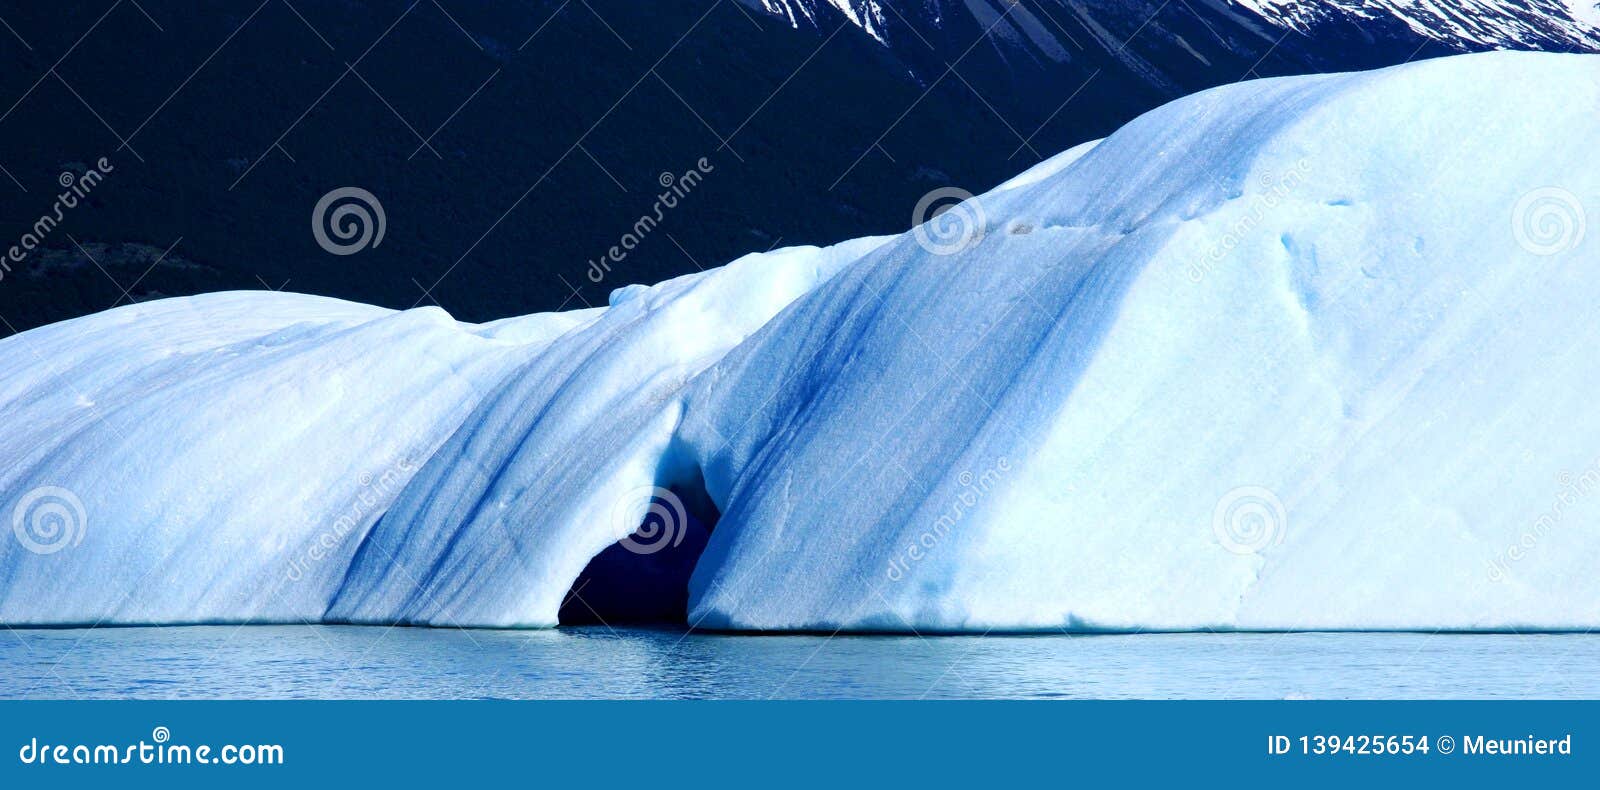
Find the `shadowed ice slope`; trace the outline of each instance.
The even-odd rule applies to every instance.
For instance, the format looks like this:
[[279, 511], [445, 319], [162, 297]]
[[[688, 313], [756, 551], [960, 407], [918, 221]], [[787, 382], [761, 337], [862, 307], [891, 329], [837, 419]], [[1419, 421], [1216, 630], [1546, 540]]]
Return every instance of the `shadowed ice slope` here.
[[[1585, 628], [1600, 625], [1599, 538], [1600, 418], [1586, 403], [1600, 368], [1592, 349], [1597, 249], [1584, 223], [1600, 202], [1600, 57], [1490, 53], [1376, 72], [1249, 82], [1185, 98], [1141, 118], [1099, 144], [1080, 146], [903, 236], [749, 256], [724, 268], [614, 295], [609, 308], [472, 327], [430, 310], [395, 313], [309, 297], [227, 294], [124, 308], [0, 340], [0, 414], [1, 490], [16, 508], [19, 539], [0, 546], [0, 620], [20, 623], [313, 619], [470, 625], [550, 626], [589, 560], [620, 540], [646, 555], [691, 519], [712, 529], [689, 584], [689, 621], [729, 629], [940, 630], [1287, 628]], [[80, 499], [47, 511], [42, 487]]]
[[425, 468], [369, 537], [328, 612], [333, 619], [381, 622], [399, 619], [423, 623], [552, 624], [571, 583], [592, 557], [638, 528], [652, 502], [652, 489], [696, 480], [695, 465], [674, 437], [685, 412], [681, 394], [686, 384], [799, 295], [883, 241], [865, 238], [824, 250], [806, 248], [749, 256], [720, 269], [683, 277], [648, 289], [633, 287], [616, 292], [606, 312], [584, 331], [570, 333], [508, 377]]

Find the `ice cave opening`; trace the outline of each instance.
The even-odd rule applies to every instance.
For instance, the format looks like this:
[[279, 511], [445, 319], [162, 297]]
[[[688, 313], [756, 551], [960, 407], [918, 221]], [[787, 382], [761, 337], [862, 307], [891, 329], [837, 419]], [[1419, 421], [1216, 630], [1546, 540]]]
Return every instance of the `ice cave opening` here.
[[687, 625], [689, 579], [721, 514], [699, 479], [659, 490], [636, 532], [597, 554], [577, 577], [564, 598], [558, 614], [559, 625]]

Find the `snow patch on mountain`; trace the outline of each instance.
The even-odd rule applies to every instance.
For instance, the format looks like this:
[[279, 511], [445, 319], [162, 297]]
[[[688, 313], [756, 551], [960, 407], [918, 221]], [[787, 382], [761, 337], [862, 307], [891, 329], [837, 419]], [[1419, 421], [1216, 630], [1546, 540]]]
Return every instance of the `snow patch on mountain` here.
[[1549, 41], [1588, 48], [1600, 47], [1600, 33], [1592, 0], [1454, 0], [1440, 3], [1433, 0], [1228, 0], [1257, 13], [1261, 17], [1300, 32], [1310, 31], [1316, 23], [1338, 18], [1368, 20], [1386, 17], [1400, 20], [1419, 35], [1448, 44], [1467, 44], [1475, 47], [1518, 48]]
[[876, 0], [765, 0], [740, 0], [747, 3], [756, 4], [761, 10], [787, 20], [792, 27], [799, 29], [803, 23], [810, 27], [819, 27], [823, 16], [820, 9], [831, 6], [853, 25], [861, 29], [881, 43], [888, 44], [883, 32], [886, 24], [882, 5]]
[[1570, 15], [1582, 25], [1592, 29], [1600, 28], [1600, 4], [1592, 0], [1566, 0]]
[[[1066, 61], [1084, 45], [1062, 22], [1075, 15], [1108, 52], [1121, 55], [1130, 42], [1109, 32], [1111, 28], [1125, 29], [1125, 35], [1145, 32], [1166, 14], [1196, 14], [1194, 6], [1139, 0], [1033, 0], [1027, 3], [1004, 0], [978, 0], [906, 2], [891, 0], [741, 0], [787, 21], [793, 26], [824, 27], [830, 8], [886, 46], [925, 46], [915, 28], [937, 29], [948, 24], [952, 14], [966, 14], [981, 30], [1010, 45], [1058, 61]], [[1286, 33], [1313, 34], [1318, 25], [1333, 22], [1371, 23], [1377, 21], [1397, 21], [1419, 36], [1464, 51], [1556, 46], [1591, 51], [1600, 48], [1600, 11], [1592, 0], [1338, 0], [1196, 0], [1204, 6], [1231, 15], [1242, 12], [1250, 22], [1266, 27], [1274, 39]], [[1194, 53], [1186, 41], [1179, 45]]]
[[1071, 55], [1053, 30], [1024, 5], [1003, 0], [964, 0], [964, 4], [982, 30], [1025, 51], [1037, 52], [1052, 61], [1065, 62], [1071, 60]]

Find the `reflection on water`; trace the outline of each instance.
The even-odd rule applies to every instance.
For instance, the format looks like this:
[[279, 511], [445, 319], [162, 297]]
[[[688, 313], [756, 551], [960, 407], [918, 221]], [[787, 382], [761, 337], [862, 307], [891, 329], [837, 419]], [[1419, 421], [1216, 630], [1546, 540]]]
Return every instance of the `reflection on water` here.
[[379, 698], [1240, 698], [1600, 698], [1600, 635], [1255, 634], [929, 637], [905, 636], [732, 636], [659, 629], [588, 627], [540, 631], [480, 631], [338, 626], [213, 626], [76, 630], [18, 630], [0, 634], [0, 698], [32, 697]]

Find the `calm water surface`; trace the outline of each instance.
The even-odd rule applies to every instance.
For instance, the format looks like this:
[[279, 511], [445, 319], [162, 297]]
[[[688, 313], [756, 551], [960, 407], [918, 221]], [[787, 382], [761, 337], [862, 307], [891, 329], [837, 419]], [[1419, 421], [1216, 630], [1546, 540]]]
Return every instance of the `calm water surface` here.
[[337, 626], [210, 626], [73, 630], [17, 630], [0, 633], [0, 698], [200, 697], [205, 698], [1005, 698], [1600, 698], [1600, 635], [1226, 634], [935, 637], [859, 636], [733, 636], [654, 629], [567, 628], [544, 631], [479, 631]]

